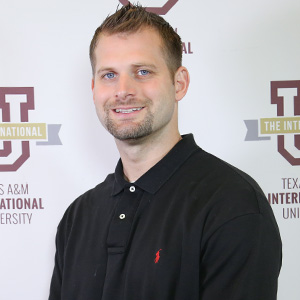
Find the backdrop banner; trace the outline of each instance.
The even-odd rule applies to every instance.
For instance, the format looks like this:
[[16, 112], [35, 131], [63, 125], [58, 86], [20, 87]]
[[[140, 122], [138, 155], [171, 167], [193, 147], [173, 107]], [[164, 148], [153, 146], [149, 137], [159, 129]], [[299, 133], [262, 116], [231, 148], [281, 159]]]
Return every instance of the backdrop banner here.
[[[112, 137], [102, 128], [95, 113], [91, 90], [92, 74], [88, 55], [89, 45], [95, 30], [108, 14], [113, 13], [117, 7], [127, 4], [128, 0], [68, 0], [64, 1], [52, 0], [11, 0], [1, 2], [0, 17], [0, 231], [1, 236], [0, 263], [0, 299], [11, 300], [27, 299], [34, 300], [47, 299], [54, 262], [55, 237], [57, 226], [66, 208], [81, 194], [104, 180], [107, 174], [113, 172], [119, 156]], [[283, 243], [283, 264], [279, 281], [278, 300], [298, 300], [300, 293], [300, 261], [298, 257], [300, 250], [300, 175], [300, 4], [299, 0], [208, 1], [196, 0], [140, 0], [139, 2], [150, 10], [165, 17], [181, 36], [183, 41], [184, 65], [190, 70], [191, 82], [189, 92], [179, 105], [180, 132], [184, 134], [192, 132], [198, 144], [203, 148], [254, 177], [264, 191], [273, 209], [281, 232]]]

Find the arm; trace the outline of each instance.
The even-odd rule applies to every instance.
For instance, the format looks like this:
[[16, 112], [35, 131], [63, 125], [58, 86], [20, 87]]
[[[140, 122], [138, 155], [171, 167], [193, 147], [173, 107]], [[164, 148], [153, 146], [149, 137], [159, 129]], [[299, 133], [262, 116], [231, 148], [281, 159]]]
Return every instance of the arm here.
[[62, 258], [63, 256], [62, 251], [62, 247], [60, 247], [61, 242], [60, 244], [59, 230], [57, 231], [56, 240], [56, 246], [55, 263], [51, 281], [50, 288], [50, 292], [49, 299], [47, 300], [59, 300], [61, 299], [61, 295], [62, 275], [63, 263]]
[[204, 300], [275, 300], [277, 292], [277, 282], [281, 264], [281, 242], [278, 230], [274, 223], [272, 218], [259, 213], [251, 213], [233, 218], [220, 226], [214, 232], [207, 240], [204, 246], [204, 250], [201, 261], [200, 295], [199, 299]]

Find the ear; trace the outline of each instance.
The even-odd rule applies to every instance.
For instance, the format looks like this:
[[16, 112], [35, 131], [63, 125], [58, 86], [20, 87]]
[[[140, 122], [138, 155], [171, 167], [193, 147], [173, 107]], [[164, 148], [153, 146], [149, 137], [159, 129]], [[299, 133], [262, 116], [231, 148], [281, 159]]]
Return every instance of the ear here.
[[91, 87], [93, 95], [93, 100], [95, 103], [95, 93], [94, 95], [95, 83], [94, 78], [92, 78], [91, 85]]
[[175, 88], [175, 97], [176, 101], [180, 101], [186, 94], [189, 86], [190, 78], [188, 70], [184, 67], [182, 66], [180, 67], [179, 67], [175, 74], [174, 80]]

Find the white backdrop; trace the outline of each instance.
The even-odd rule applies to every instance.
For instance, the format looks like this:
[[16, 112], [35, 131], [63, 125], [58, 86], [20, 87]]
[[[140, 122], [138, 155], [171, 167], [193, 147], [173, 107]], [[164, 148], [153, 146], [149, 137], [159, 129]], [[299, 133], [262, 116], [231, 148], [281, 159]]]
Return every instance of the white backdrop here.
[[[103, 180], [109, 172], [113, 172], [119, 157], [112, 138], [101, 126], [94, 111], [90, 87], [91, 75], [88, 54], [88, 47], [94, 31], [106, 16], [114, 11], [121, 1], [115, 0], [50, 0], [41, 1], [35, 0], [1, 0], [0, 11], [0, 114], [1, 128], [8, 122], [20, 125], [20, 104], [27, 99], [24, 91], [16, 88], [29, 87], [34, 94], [34, 108], [29, 110], [27, 122], [37, 130], [35, 123], [43, 123], [48, 132], [43, 138], [32, 129], [30, 141], [28, 136], [13, 140], [10, 155], [6, 144], [0, 140], [0, 232], [1, 239], [0, 256], [0, 299], [7, 300], [27, 299], [32, 300], [47, 299], [54, 258], [54, 242], [56, 227], [66, 208], [77, 196]], [[292, 164], [278, 152], [277, 134], [281, 133], [285, 140], [285, 146], [294, 157], [300, 156], [300, 151], [293, 146], [293, 136], [300, 132], [299, 127], [292, 133], [275, 132], [263, 135], [258, 127], [257, 137], [270, 137], [265, 140], [255, 140], [255, 123], [259, 123], [261, 118], [278, 118], [277, 105], [271, 103], [271, 82], [294, 81], [300, 80], [300, 0], [255, 0], [251, 1], [223, 0], [208, 1], [190, 0], [167, 1], [163, 0], [139, 1], [144, 5], [162, 7], [165, 3], [174, 4], [164, 16], [175, 27], [185, 43], [184, 64], [190, 70], [191, 83], [188, 95], [180, 103], [180, 133], [193, 132], [198, 143], [201, 147], [245, 171], [255, 178], [273, 202], [272, 206], [280, 228], [284, 247], [283, 267], [280, 275], [278, 300], [298, 300], [300, 292], [299, 282], [300, 278], [298, 254], [300, 250], [299, 232], [300, 226], [299, 205], [300, 167]], [[284, 117], [295, 117], [293, 96], [297, 95], [297, 89], [284, 88], [277, 91], [284, 94]], [[5, 166], [14, 162], [21, 152], [21, 142], [29, 140], [30, 156], [13, 171], [8, 171]], [[13, 136], [12, 129], [0, 133], [1, 140], [11, 141]], [[254, 120], [250, 125], [252, 141], [246, 141], [246, 120]], [[30, 199], [30, 205], [25, 206], [25, 199]]]

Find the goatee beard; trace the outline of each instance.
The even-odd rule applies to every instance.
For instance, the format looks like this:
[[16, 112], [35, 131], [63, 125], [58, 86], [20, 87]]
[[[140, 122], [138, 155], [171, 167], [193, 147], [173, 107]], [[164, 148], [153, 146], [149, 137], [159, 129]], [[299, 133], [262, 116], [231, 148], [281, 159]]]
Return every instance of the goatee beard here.
[[[115, 103], [114, 105], [110, 105], [105, 108], [106, 113], [105, 124], [106, 129], [118, 140], [127, 140], [131, 139], [136, 140], [144, 137], [149, 135], [153, 132], [153, 128], [154, 116], [149, 109], [151, 102], [150, 100], [141, 101], [137, 101], [133, 99], [129, 99], [128, 101], [124, 102]], [[147, 109], [146, 115], [144, 119], [138, 123], [130, 122], [126, 123], [126, 122], [119, 124], [110, 117], [111, 108], [119, 106], [145, 107], [142, 109]]]

